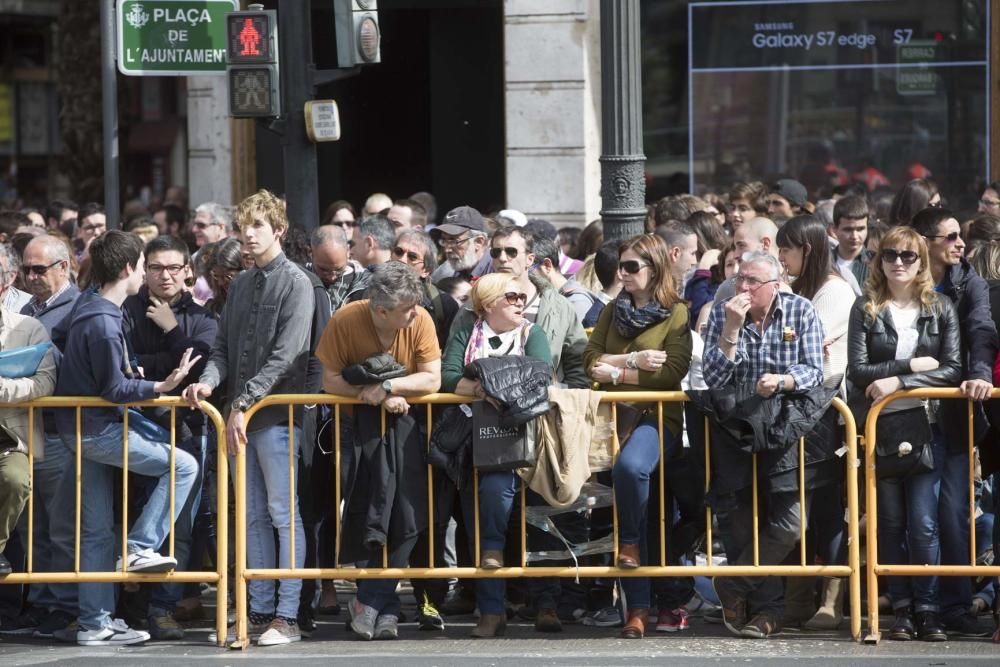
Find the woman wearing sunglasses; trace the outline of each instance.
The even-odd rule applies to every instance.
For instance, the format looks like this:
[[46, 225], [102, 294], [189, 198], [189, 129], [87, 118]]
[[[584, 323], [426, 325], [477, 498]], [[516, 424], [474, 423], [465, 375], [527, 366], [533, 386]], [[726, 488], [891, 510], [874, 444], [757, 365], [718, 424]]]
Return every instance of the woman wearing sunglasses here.
[[[862, 294], [852, 307], [848, 337], [848, 379], [873, 404], [900, 389], [956, 386], [961, 378], [959, 319], [950, 300], [935, 293], [926, 242], [910, 227], [894, 227], [883, 237]], [[880, 414], [880, 420], [894, 414], [899, 433], [926, 431], [930, 421], [931, 464], [925, 470], [900, 477], [882, 477], [877, 480], [877, 502], [879, 561], [888, 564], [940, 564], [938, 509], [942, 463], [946, 454], [945, 442], [935, 416], [937, 405], [917, 399], [902, 399], [889, 404]], [[889, 577], [888, 589], [896, 616], [888, 637], [900, 640], [946, 641], [947, 637], [939, 618], [938, 577]], [[900, 457], [906, 454], [904, 442], [898, 443]], [[922, 447], [921, 442], [911, 442], [910, 448]]]
[[[847, 334], [851, 305], [856, 298], [852, 287], [835, 270], [825, 224], [812, 215], [800, 215], [790, 219], [779, 229], [776, 238], [780, 260], [787, 274], [795, 277], [791, 284], [792, 292], [811, 301], [823, 325], [824, 337], [823, 375], [825, 388], [844, 390], [847, 361]], [[844, 436], [838, 426], [838, 411], [831, 406], [822, 419], [826, 428], [817, 429], [807, 437], [805, 482], [813, 492], [808, 523], [819, 559], [825, 564], [844, 564], [846, 557], [842, 497], [844, 462], [836, 453]], [[823, 604], [818, 613], [813, 598], [814, 580], [796, 577], [786, 581], [786, 604], [783, 626], [800, 626], [817, 630], [836, 629], [842, 620], [844, 580], [835, 578], [825, 580], [822, 594]], [[796, 474], [790, 488], [779, 488], [783, 491], [798, 491], [798, 478]], [[780, 487], [782, 483], [776, 479], [772, 482]]]
[[[623, 285], [619, 296], [605, 307], [591, 336], [584, 354], [584, 363], [591, 378], [607, 391], [679, 391], [690, 364], [692, 345], [687, 309], [672, 280], [667, 247], [658, 236], [647, 234], [624, 242], [619, 249], [619, 277]], [[618, 454], [612, 473], [619, 522], [618, 567], [633, 569], [647, 561], [646, 539], [650, 478], [661, 460], [666, 461], [679, 443], [682, 426], [682, 403], [671, 402], [663, 405], [664, 431], [661, 452], [656, 405], [635, 407], [646, 411]], [[629, 577], [621, 579], [628, 603], [628, 619], [621, 635], [625, 638], [641, 638], [645, 633], [650, 607], [650, 580]], [[677, 616], [674, 629], [683, 629], [686, 622], [680, 609], [687, 600], [678, 600], [676, 606], [661, 610], [658, 625], [665, 620], [663, 616]]]
[[[495, 273], [483, 276], [475, 282], [471, 294], [472, 308], [477, 316], [476, 320], [454, 332], [444, 352], [442, 363], [442, 391], [483, 399], [486, 395], [479, 381], [466, 378], [462, 374], [466, 365], [477, 359], [514, 355], [531, 357], [551, 364], [551, 356], [545, 331], [523, 318], [523, 311], [528, 297], [518, 289], [518, 283], [508, 275]], [[513, 471], [482, 471], [479, 477], [480, 568], [497, 569], [503, 566], [503, 553], [508, 520], [521, 481]], [[476, 596], [481, 618], [472, 633], [473, 637], [486, 638], [504, 635], [506, 626], [505, 579], [477, 579]], [[470, 488], [463, 492], [463, 509], [467, 526], [474, 526], [474, 511]]]

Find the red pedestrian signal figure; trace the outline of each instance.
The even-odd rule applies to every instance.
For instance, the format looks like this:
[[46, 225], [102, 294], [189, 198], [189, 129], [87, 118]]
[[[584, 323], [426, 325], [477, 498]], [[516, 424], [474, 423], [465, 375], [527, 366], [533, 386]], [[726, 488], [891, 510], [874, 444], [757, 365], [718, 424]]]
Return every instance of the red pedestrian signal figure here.
[[241, 46], [240, 56], [249, 56], [260, 55], [259, 46], [261, 39], [260, 34], [253, 24], [253, 19], [249, 17], [245, 19], [244, 26], [239, 34], [239, 38]]

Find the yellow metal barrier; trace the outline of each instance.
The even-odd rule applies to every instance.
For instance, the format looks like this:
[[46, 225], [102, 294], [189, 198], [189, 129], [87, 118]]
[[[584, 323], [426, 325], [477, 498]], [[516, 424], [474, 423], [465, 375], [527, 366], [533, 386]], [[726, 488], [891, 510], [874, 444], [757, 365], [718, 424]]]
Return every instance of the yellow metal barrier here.
[[[807, 565], [804, 546], [800, 552], [800, 565], [760, 565], [758, 554], [759, 538], [757, 508], [756, 455], [753, 456], [753, 537], [754, 565], [712, 565], [711, 508], [706, 507], [706, 525], [708, 556], [706, 565], [666, 565], [666, 517], [660, 512], [660, 565], [623, 570], [613, 566], [527, 566], [525, 550], [525, 484], [521, 493], [521, 518], [522, 552], [520, 565], [491, 570], [474, 567], [434, 567], [434, 530], [429, 529], [429, 567], [384, 568], [284, 568], [250, 569], [246, 562], [246, 455], [243, 447], [236, 456], [235, 594], [236, 604], [236, 639], [231, 648], [248, 647], [247, 585], [252, 579], [349, 579], [392, 578], [426, 579], [464, 577], [470, 578], [558, 577], [771, 576], [820, 576], [849, 578], [852, 637], [857, 641], [861, 635], [861, 577], [858, 518], [857, 457], [857, 430], [852, 414], [840, 399], [834, 399], [833, 405], [845, 421], [846, 481], [848, 508], [848, 565]], [[293, 405], [334, 405], [334, 502], [337, 509], [335, 532], [339, 548], [341, 524], [340, 512], [341, 494], [339, 469], [341, 405], [363, 405], [357, 398], [328, 395], [289, 395], [269, 396], [253, 406], [245, 415], [248, 430], [255, 414], [263, 408], [278, 405], [288, 405], [289, 429], [293, 421]], [[600, 401], [611, 404], [614, 424], [618, 402], [656, 403], [661, 451], [663, 447], [663, 403], [688, 401], [685, 392], [607, 392]], [[451, 394], [432, 394], [405, 399], [412, 405], [426, 405], [429, 446], [432, 423], [431, 405], [470, 403], [470, 397]], [[290, 437], [289, 456], [289, 478], [292, 498], [296, 495], [294, 442]], [[479, 562], [478, 476], [475, 476], [475, 562]], [[705, 435], [706, 492], [711, 484], [710, 439]], [[434, 517], [432, 471], [428, 464], [428, 518]], [[614, 563], [618, 554], [618, 532], [617, 511], [613, 500]], [[294, 519], [292, 515], [289, 563], [295, 563]], [[804, 508], [804, 468], [800, 465], [800, 508]], [[665, 466], [659, 465], [659, 488], [663, 498]], [[612, 454], [616, 457], [620, 444], [613, 429]], [[806, 521], [800, 521], [800, 539], [805, 542]], [[386, 417], [383, 409], [382, 426], [384, 431]], [[803, 444], [800, 440], [800, 462]]]
[[[968, 399], [956, 388], [927, 388], [901, 391], [894, 393], [871, 407], [866, 419], [865, 428], [866, 512], [867, 516], [866, 545], [866, 568], [868, 599], [869, 632], [865, 639], [865, 643], [877, 643], [880, 639], [878, 604], [878, 575], [905, 576], [1000, 576], [1000, 565], [986, 566], [976, 565], [975, 497], [974, 488], [974, 462], [973, 401]], [[875, 439], [877, 419], [886, 406], [893, 402], [905, 398], [932, 399], [966, 399], [968, 404], [967, 414], [969, 438], [968, 443], [969, 463], [968, 467], [969, 495], [970, 565], [891, 564], [885, 565], [878, 563], [876, 473]], [[993, 389], [991, 398], [1000, 398], [1000, 389]]]
[[[191, 571], [148, 574], [129, 572], [80, 572], [80, 552], [82, 481], [81, 415], [83, 409], [119, 406], [98, 398], [86, 397], [49, 397], [10, 406], [28, 410], [28, 435], [29, 485], [32, 489], [27, 502], [27, 571], [12, 573], [0, 579], [0, 584], [78, 583], [139, 583], [160, 582], [183, 583], [205, 582], [216, 584], [216, 626], [219, 646], [224, 646], [227, 628], [228, 568], [228, 462], [226, 458], [225, 429], [224, 423], [218, 411], [209, 403], [201, 401], [201, 409], [213, 423], [217, 432], [218, 472], [217, 538], [216, 571]], [[34, 447], [34, 425], [37, 411], [50, 408], [75, 408], [77, 433], [75, 457], [75, 522], [74, 563], [72, 572], [34, 572], [33, 567], [34, 489], [33, 481]], [[176, 448], [176, 409], [190, 409], [179, 397], [166, 397], [138, 403], [130, 403], [127, 407], [157, 406], [171, 409], [170, 448], [170, 517], [175, 515], [174, 460]], [[128, 474], [123, 474], [122, 495], [122, 523], [121, 554], [127, 554], [128, 515]], [[169, 536], [168, 555], [174, 557], [174, 535], [172, 530]], [[127, 470], [128, 449], [125, 445], [123, 453], [123, 470]], [[128, 414], [125, 410], [123, 438], [127, 437]]]

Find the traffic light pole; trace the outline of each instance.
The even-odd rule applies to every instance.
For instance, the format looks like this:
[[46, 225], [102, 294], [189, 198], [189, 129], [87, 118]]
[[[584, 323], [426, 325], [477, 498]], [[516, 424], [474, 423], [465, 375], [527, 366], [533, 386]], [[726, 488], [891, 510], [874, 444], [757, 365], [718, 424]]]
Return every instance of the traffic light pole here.
[[107, 229], [120, 227], [119, 167], [117, 91], [117, 72], [115, 58], [115, 42], [116, 30], [114, 10], [114, 0], [100, 0], [102, 95], [103, 136], [102, 140], [103, 156], [104, 201]]
[[601, 182], [602, 209], [600, 214], [604, 224], [605, 240], [627, 239], [644, 232], [645, 206], [644, 157], [642, 135], [642, 105], [639, 18], [639, 0], [600, 0], [602, 131]]
[[279, 4], [278, 28], [280, 48], [281, 76], [283, 84], [285, 125], [283, 135], [284, 185], [289, 221], [310, 231], [320, 224], [317, 157], [315, 146], [306, 135], [304, 112], [305, 102], [312, 99], [313, 89], [311, 74], [314, 68], [312, 60], [311, 5], [310, 0], [285, 0]]

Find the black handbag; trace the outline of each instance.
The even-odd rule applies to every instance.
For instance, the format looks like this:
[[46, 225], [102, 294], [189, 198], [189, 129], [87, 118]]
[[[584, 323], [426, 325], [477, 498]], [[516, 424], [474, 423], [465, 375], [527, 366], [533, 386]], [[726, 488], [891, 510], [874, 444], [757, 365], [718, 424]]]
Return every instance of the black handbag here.
[[478, 469], [484, 471], [512, 470], [534, 466], [536, 459], [534, 439], [529, 437], [529, 424], [512, 427], [501, 426], [500, 413], [489, 401], [477, 401], [472, 403], [473, 419], [473, 465]]
[[880, 414], [876, 424], [876, 478], [881, 479], [897, 479], [932, 471], [934, 467], [932, 444], [933, 433], [924, 407]]

